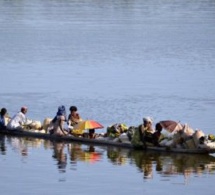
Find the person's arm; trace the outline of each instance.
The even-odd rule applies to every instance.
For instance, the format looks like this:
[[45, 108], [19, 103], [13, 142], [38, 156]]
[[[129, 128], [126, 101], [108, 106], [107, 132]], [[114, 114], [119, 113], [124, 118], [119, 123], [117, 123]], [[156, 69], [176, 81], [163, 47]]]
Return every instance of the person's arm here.
[[71, 118], [71, 114], [69, 114], [68, 117], [68, 122]]
[[24, 114], [20, 112], [21, 113], [17, 113], [19, 114], [15, 117], [17, 117], [17, 122], [18, 122], [20, 126], [25, 124], [27, 119], [26, 118]]
[[63, 117], [62, 115], [59, 120], [59, 126], [64, 135], [66, 135], [66, 133], [64, 131], [63, 126], [65, 119], [64, 115]]

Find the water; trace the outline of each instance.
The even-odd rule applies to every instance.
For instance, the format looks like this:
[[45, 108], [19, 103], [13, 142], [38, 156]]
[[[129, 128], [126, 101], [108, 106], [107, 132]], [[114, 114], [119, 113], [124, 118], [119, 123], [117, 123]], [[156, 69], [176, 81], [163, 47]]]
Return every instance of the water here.
[[[215, 102], [214, 80], [215, 66], [215, 19], [214, 14], [215, 4], [213, 0], [168, 1], [128, 0], [109, 1], [81, 0], [33, 0], [29, 1], [1, 0], [0, 5], [0, 90], [0, 107], [6, 107], [11, 116], [19, 110], [23, 104], [29, 107], [28, 117], [35, 120], [42, 120], [47, 117], [53, 117], [59, 105], [63, 104], [68, 108], [72, 105], [77, 105], [82, 118], [94, 119], [102, 123], [105, 127], [117, 122], [125, 122], [128, 126], [141, 124], [143, 116], [152, 116], [155, 122], [160, 120], [171, 119], [187, 123], [192, 127], [202, 129], [206, 134], [210, 133], [215, 134], [214, 108]], [[42, 147], [30, 149], [32, 153], [25, 158], [16, 155], [8, 142], [6, 142], [7, 153], [0, 156], [1, 172], [14, 189], [4, 183], [4, 192], [11, 195], [16, 192], [42, 194], [47, 190], [49, 194], [57, 194], [71, 192], [81, 194], [92, 194], [96, 192], [120, 194], [132, 192], [154, 194], [161, 190], [167, 194], [171, 192], [177, 193], [206, 192], [211, 195], [213, 191], [212, 182], [215, 176], [204, 171], [200, 177], [197, 173], [191, 174], [191, 179], [184, 185], [184, 177], [179, 174], [168, 176], [164, 183], [159, 173], [155, 171], [152, 179], [144, 183], [143, 174], [137, 171], [137, 167], [133, 162], [120, 167], [109, 163], [108, 158], [103, 155], [103, 159], [92, 168], [88, 163], [78, 162], [80, 168], [74, 170], [68, 169], [65, 174], [57, 172], [51, 155], [52, 149], [47, 150]], [[28, 189], [22, 190], [21, 183], [27, 183]], [[88, 175], [96, 175], [91, 179], [84, 178]], [[120, 188], [118, 183], [122, 184], [124, 188]], [[203, 182], [205, 186], [199, 189]], [[101, 150], [106, 153], [107, 149]]]
[[[1, 175], [2, 181], [0, 185], [2, 190], [8, 194], [14, 194], [15, 191], [19, 194], [58, 194], [62, 193], [91, 194], [98, 192], [104, 194], [116, 194], [145, 193], [143, 194], [171, 193], [177, 189], [182, 193], [188, 194], [188, 192], [203, 194], [212, 194], [209, 189], [213, 189], [213, 182], [208, 180], [213, 178], [215, 173], [215, 157], [207, 155], [195, 155], [173, 154], [154, 152], [131, 151], [131, 150], [109, 147], [88, 145], [84, 145], [79, 143], [55, 143], [38, 139], [32, 139], [9, 137], [1, 137]], [[9, 168], [10, 167], [9, 171], [3, 171]], [[204, 187], [201, 186], [204, 182]]]

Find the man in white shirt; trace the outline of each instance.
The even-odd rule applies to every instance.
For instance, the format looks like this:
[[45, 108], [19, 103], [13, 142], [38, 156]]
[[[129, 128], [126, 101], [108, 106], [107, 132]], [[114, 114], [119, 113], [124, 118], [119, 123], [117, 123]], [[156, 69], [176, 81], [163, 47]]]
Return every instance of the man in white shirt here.
[[27, 119], [26, 120], [26, 116], [25, 116], [28, 110], [28, 108], [24, 106], [23, 106], [20, 111], [21, 112], [19, 112], [13, 116], [13, 117], [9, 122], [7, 126], [8, 129], [13, 130], [20, 129], [20, 130], [22, 129], [22, 125], [24, 125], [25, 124]]

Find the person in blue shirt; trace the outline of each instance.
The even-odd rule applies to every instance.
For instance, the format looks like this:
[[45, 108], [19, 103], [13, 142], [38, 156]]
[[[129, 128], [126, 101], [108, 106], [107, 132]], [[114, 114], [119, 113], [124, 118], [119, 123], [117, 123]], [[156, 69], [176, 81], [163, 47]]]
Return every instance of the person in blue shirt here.
[[6, 126], [5, 117], [7, 113], [7, 109], [6, 108], [2, 108], [0, 112], [0, 131], [2, 129], [6, 129]]

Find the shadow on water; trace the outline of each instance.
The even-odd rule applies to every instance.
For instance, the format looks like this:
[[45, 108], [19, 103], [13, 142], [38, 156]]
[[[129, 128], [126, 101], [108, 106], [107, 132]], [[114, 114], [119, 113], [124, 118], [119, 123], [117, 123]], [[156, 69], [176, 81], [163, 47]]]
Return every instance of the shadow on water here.
[[[79, 143], [75, 143], [53, 142], [46, 140], [37, 139], [33, 138], [22, 138], [7, 136], [0, 136], [0, 141], [1, 155], [7, 155], [7, 151], [10, 147], [19, 154], [23, 156], [27, 156], [30, 154], [28, 152], [29, 148], [44, 148], [52, 151], [52, 157], [60, 173], [65, 173], [68, 169], [68, 165], [70, 165], [74, 168], [76, 164], [80, 162], [89, 163], [102, 163], [106, 157], [108, 162], [115, 166], [121, 166], [128, 165], [135, 166], [139, 172], [143, 173], [143, 179], [152, 179], [153, 175], [157, 174], [161, 176], [164, 180], [171, 176], [178, 175], [184, 175], [185, 179], [192, 175], [211, 174], [215, 172], [215, 157], [210, 155], [185, 154], [169, 153], [163, 152], [141, 151], [136, 151], [122, 148], [99, 146], [87, 145]], [[8, 145], [8, 148], [5, 146]]]

